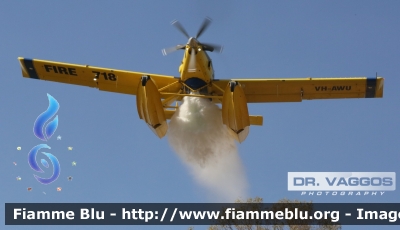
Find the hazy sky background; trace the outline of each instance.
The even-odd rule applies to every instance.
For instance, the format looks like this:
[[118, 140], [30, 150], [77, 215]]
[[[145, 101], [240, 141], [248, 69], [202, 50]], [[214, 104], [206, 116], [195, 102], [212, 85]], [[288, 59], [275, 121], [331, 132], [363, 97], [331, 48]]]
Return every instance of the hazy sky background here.
[[[282, 198], [296, 199], [317, 202], [399, 202], [399, 191], [388, 192], [383, 196], [300, 196], [300, 192], [287, 192], [287, 173], [299, 171], [354, 172], [399, 172], [399, 146], [400, 114], [399, 107], [400, 13], [400, 2], [393, 1], [99, 1], [0, 1], [0, 69], [1, 73], [0, 96], [1, 183], [0, 196], [4, 203], [15, 202], [84, 202], [155, 203], [207, 202], [214, 201], [212, 194], [196, 183], [186, 167], [171, 149], [166, 138], [159, 140], [137, 115], [135, 96], [103, 92], [95, 89], [23, 78], [17, 57], [32, 58], [178, 76], [178, 69], [183, 53], [179, 51], [164, 57], [160, 49], [187, 42], [186, 38], [169, 24], [174, 19], [178, 19], [190, 34], [194, 35], [205, 16], [212, 17], [213, 23], [199, 40], [225, 45], [223, 54], [210, 54], [215, 70], [215, 77], [220, 79], [241, 78], [351, 77], [360, 76], [374, 77], [376, 72], [385, 79], [384, 99], [319, 100], [290, 103], [253, 104], [248, 107], [251, 114], [264, 116], [264, 127], [252, 126], [247, 140], [238, 146], [249, 183], [249, 197], [260, 196], [267, 202], [275, 202]], [[27, 154], [31, 148], [43, 142], [36, 138], [32, 131], [34, 120], [48, 107], [47, 92], [60, 102], [58, 130], [48, 143], [52, 148], [49, 152], [57, 156], [61, 165], [61, 174], [58, 180], [47, 186], [36, 181], [27, 162]], [[184, 226], [74, 226], [73, 229], [188, 229]], [[2, 229], [69, 229], [73, 226], [3, 226]], [[376, 229], [376, 226], [346, 226], [342, 229]], [[4, 225], [4, 209], [0, 209], [0, 222]], [[72, 161], [78, 162], [76, 168], [71, 165]], [[72, 181], [67, 180], [67, 176], [74, 176]], [[56, 187], [63, 187], [61, 192], [56, 191]], [[385, 226], [379, 229], [397, 229]], [[28, 186], [34, 189], [30, 192], [26, 191]], [[59, 134], [63, 140], [55, 140]], [[205, 229], [204, 225], [194, 229]], [[15, 149], [21, 145], [21, 152]], [[72, 145], [72, 152], [66, 149]], [[21, 175], [22, 181], [15, 180]]]

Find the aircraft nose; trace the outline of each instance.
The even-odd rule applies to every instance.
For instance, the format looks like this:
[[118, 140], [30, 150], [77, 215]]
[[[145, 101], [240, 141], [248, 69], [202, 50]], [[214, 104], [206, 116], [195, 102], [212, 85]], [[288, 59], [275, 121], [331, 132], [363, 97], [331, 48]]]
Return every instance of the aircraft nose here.
[[197, 40], [195, 38], [191, 37], [190, 36], [188, 43], [188, 45], [192, 48], [197, 48], [198, 44]]

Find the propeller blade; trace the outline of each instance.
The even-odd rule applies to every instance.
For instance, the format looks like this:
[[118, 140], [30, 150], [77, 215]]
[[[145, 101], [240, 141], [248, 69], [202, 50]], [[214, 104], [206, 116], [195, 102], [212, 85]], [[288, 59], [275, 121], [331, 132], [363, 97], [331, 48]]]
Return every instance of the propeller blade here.
[[196, 49], [192, 48], [191, 52], [190, 56], [191, 55], [189, 62], [188, 71], [189, 72], [196, 72], [196, 57], [195, 50]]
[[197, 33], [195, 38], [199, 38], [201, 35], [208, 27], [212, 21], [211, 18], [207, 17], [206, 17], [199, 29]]
[[172, 25], [176, 28], [182, 33], [189, 39], [190, 37], [184, 28], [180, 23], [178, 20], [174, 20], [171, 24]]
[[179, 44], [179, 45], [172, 47], [162, 49], [163, 56], [165, 56], [180, 49], [182, 49], [186, 47], [185, 45]]
[[222, 53], [223, 49], [223, 46], [215, 44], [207, 43], [201, 43], [203, 47], [204, 50], [211, 51], [211, 52], [215, 51], [219, 53]]

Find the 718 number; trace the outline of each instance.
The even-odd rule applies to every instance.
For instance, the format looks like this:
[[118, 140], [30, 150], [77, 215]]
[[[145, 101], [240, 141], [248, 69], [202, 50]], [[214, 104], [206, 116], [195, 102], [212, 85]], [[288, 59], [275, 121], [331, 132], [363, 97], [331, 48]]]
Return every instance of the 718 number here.
[[115, 74], [112, 73], [102, 72], [93, 71], [91, 72], [95, 74], [95, 78], [98, 79], [100, 75], [104, 76], [104, 78], [105, 80], [116, 81], [116, 77]]

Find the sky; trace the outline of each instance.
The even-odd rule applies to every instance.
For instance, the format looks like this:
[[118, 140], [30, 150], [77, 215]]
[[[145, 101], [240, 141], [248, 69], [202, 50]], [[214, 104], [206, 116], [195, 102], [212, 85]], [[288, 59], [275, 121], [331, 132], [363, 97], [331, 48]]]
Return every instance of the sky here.
[[[190, 34], [194, 36], [204, 17], [209, 16], [214, 21], [199, 40], [224, 45], [223, 54], [211, 53], [216, 79], [245, 78], [355, 77], [360, 76], [375, 77], [375, 73], [385, 78], [384, 97], [379, 99], [353, 99], [304, 101], [300, 103], [249, 104], [249, 114], [264, 116], [264, 126], [250, 126], [250, 133], [245, 142], [237, 145], [249, 186], [248, 197], [262, 197], [264, 201], [272, 203], [284, 198], [324, 203], [353, 202], [393, 203], [400, 202], [398, 190], [386, 193], [382, 196], [301, 196], [299, 192], [292, 192], [287, 190], [287, 172], [399, 172], [400, 126], [399, 91], [400, 29], [399, 1], [177, 1], [14, 1], [0, 1], [0, 68], [2, 81], [0, 85], [0, 144], [1, 148], [0, 197], [3, 203], [19, 202], [34, 203], [77, 203], [81, 202], [96, 203], [200, 203], [213, 201], [213, 195], [196, 182], [188, 169], [170, 147], [166, 138], [158, 139], [138, 116], [135, 96], [105, 92], [90, 88], [23, 78], [17, 57], [23, 57], [175, 76], [179, 76], [178, 69], [183, 53], [179, 51], [163, 57], [160, 49], [187, 42], [186, 38], [170, 25], [171, 20], [178, 19]], [[54, 135], [63, 137], [60, 141], [54, 137], [48, 142], [61, 165], [60, 179], [47, 186], [36, 181], [26, 159], [29, 149], [43, 142], [34, 136], [32, 129], [37, 116], [48, 108], [47, 92], [61, 104], [58, 113], [59, 125]], [[112, 226], [117, 229], [187, 229], [187, 226]], [[2, 226], [2, 229], [54, 229], [55, 226]], [[109, 229], [110, 226], [74, 226], [75, 229]], [[344, 226], [343, 229], [377, 229], [373, 226]], [[4, 209], [0, 209], [0, 223], [4, 225]], [[59, 229], [69, 229], [73, 226], [56, 226]], [[382, 225], [381, 229], [396, 229]], [[63, 187], [61, 192], [56, 191], [56, 187]], [[68, 181], [67, 176], [72, 176], [74, 180]], [[204, 225], [194, 229], [205, 229]]]

